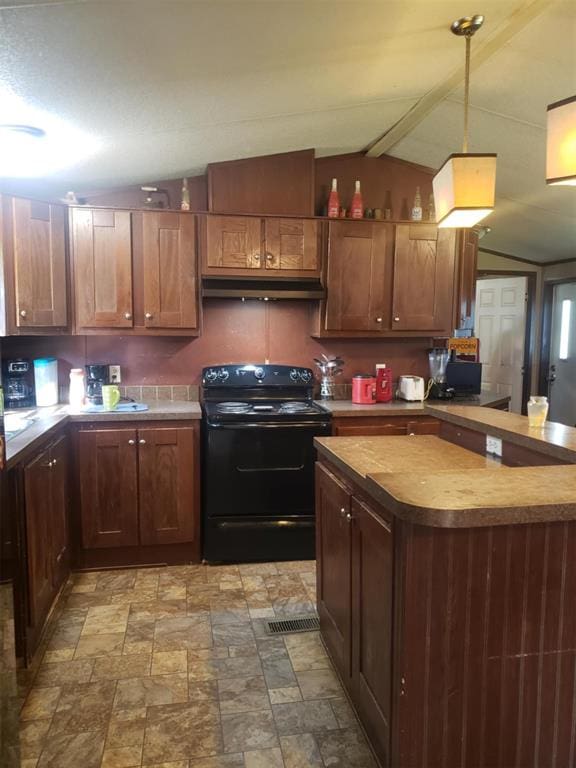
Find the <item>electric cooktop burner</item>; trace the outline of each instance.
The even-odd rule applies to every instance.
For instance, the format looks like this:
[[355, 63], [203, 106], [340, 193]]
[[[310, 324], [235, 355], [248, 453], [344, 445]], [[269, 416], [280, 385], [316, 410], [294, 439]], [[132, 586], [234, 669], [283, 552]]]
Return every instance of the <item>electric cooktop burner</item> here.
[[245, 413], [250, 411], [252, 407], [251, 403], [241, 402], [236, 402], [231, 401], [227, 402], [222, 402], [217, 405], [217, 410], [222, 413], [237, 414]]

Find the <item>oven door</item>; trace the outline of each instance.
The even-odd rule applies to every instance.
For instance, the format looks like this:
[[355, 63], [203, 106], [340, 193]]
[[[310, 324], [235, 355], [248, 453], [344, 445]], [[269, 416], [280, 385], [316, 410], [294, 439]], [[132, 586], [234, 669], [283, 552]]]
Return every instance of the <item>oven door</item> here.
[[314, 515], [314, 473], [315, 451], [312, 437], [332, 434], [329, 422], [283, 423], [230, 423], [206, 426], [205, 432], [203, 486], [205, 515], [212, 519], [242, 517], [290, 518]]

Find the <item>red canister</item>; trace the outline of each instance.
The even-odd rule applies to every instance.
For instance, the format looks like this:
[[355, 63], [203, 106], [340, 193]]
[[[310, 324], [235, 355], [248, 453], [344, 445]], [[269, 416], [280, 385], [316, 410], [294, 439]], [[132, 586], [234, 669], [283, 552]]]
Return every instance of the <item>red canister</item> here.
[[387, 368], [385, 364], [376, 364], [376, 402], [386, 402], [391, 401], [393, 396], [392, 391], [392, 373], [391, 369]]
[[368, 374], [357, 374], [352, 379], [352, 402], [356, 404], [374, 404], [376, 401], [376, 379], [372, 376]]

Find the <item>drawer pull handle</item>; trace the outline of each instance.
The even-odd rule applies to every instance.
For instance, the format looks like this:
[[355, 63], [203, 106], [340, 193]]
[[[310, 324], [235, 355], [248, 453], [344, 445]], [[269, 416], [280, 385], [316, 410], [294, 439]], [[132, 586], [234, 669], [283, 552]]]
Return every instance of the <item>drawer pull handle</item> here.
[[129, 439], [128, 442], [129, 445], [135, 445], [135, 440], [133, 439]]
[[377, 323], [381, 324], [383, 320], [382, 317], [376, 317], [376, 323]]
[[146, 440], [142, 438], [140, 439], [138, 440], [140, 441], [138, 441], [140, 445], [144, 445], [146, 444]]
[[400, 321], [400, 317], [398, 316], [394, 316], [394, 322], [398, 322]]
[[130, 312], [126, 312], [125, 311], [124, 316], [126, 320], [130, 320], [132, 317], [131, 313]]
[[145, 315], [145, 319], [149, 320], [153, 319], [153, 317], [152, 313], [146, 312]]
[[20, 310], [20, 313], [19, 313], [22, 318], [26, 318], [27, 314], [27, 311], [24, 309]]

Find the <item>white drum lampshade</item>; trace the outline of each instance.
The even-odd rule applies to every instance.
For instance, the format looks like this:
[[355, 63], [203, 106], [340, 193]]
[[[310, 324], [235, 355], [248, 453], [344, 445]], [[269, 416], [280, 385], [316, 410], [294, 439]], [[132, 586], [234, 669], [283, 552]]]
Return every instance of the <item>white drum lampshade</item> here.
[[576, 95], [547, 106], [547, 148], [546, 181], [549, 185], [576, 185]]
[[470, 228], [486, 217], [494, 208], [495, 200], [496, 154], [473, 154], [464, 153], [451, 155], [433, 178], [433, 187], [437, 224], [441, 228]]

